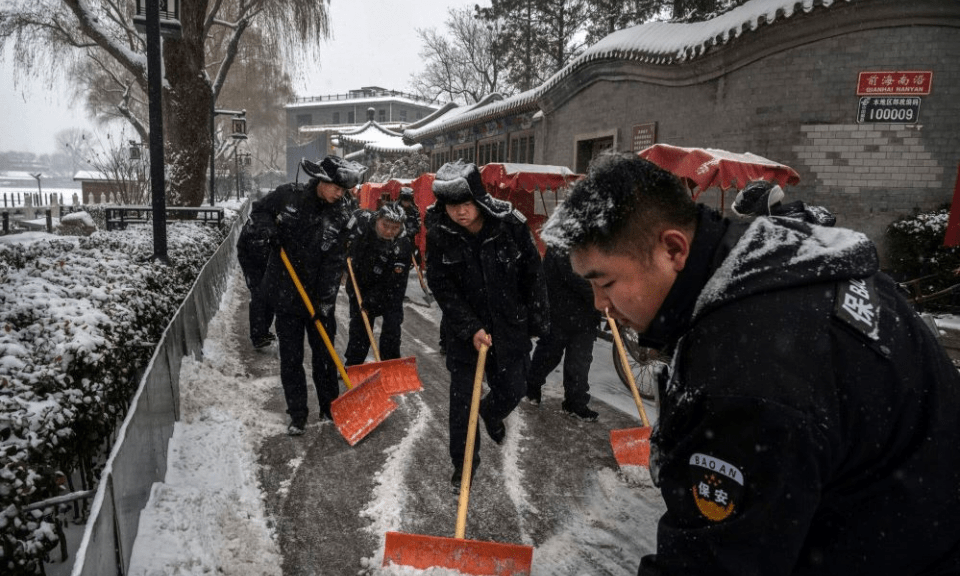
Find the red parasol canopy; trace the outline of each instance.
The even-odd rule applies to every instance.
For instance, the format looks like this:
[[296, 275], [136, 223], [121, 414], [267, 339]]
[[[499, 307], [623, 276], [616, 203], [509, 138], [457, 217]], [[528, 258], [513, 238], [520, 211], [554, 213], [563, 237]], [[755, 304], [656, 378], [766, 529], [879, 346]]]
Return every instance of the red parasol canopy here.
[[[511, 163], [489, 163], [480, 168], [481, 178], [488, 192], [494, 197], [509, 201], [525, 216], [541, 254], [545, 252], [545, 246], [540, 239], [539, 232], [549, 213], [546, 201], [543, 196], [543, 191], [563, 189], [583, 177], [564, 166]], [[537, 213], [536, 204], [538, 192], [543, 213]], [[556, 204], [556, 198], [552, 198], [551, 206]]]
[[758, 180], [774, 181], [782, 186], [797, 184], [800, 179], [798, 173], [790, 167], [751, 153], [735, 153], [717, 149], [703, 148], [686, 148], [662, 144], [656, 144], [638, 152], [639, 157], [647, 159], [681, 178], [689, 186], [695, 200], [702, 191], [712, 187], [718, 187], [723, 191], [730, 188], [741, 188], [751, 181]]
[[[412, 180], [404, 180], [392, 179], [383, 183], [366, 182], [362, 185], [359, 194], [360, 207], [369, 210], [375, 210], [379, 207], [377, 203], [383, 193], [388, 194], [391, 201], [396, 200], [402, 187], [411, 187], [414, 191], [414, 200], [419, 209], [422, 223], [427, 208], [436, 201], [431, 188], [435, 174], [425, 173]], [[413, 240], [423, 254], [425, 250], [425, 229], [421, 226], [421, 230]]]

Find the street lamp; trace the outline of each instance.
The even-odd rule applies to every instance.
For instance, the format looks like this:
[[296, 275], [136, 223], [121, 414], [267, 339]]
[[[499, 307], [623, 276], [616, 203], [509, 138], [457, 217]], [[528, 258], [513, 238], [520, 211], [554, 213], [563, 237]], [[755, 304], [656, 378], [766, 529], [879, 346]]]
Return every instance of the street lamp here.
[[233, 116], [231, 124], [232, 133], [230, 137], [237, 141], [247, 138], [246, 131], [246, 121], [245, 117], [246, 111], [242, 110], [237, 111], [216, 109], [214, 99], [211, 98], [210, 134], [211, 138], [210, 171], [210, 205], [215, 206], [215, 163], [216, 149], [215, 120], [216, 116], [221, 115], [228, 114]]
[[[180, 38], [182, 34], [182, 27], [179, 21], [180, 11], [180, 0], [158, 0], [160, 35], [164, 37], [173, 38]], [[136, 29], [142, 33], [147, 33], [147, 12], [148, 8], [146, 4], [150, 3], [150, 0], [136, 0], [136, 12], [133, 19]]]
[[[166, 263], [168, 260], [167, 253], [164, 164], [163, 160], [162, 87], [161, 35], [166, 30], [168, 36], [179, 37], [180, 32], [179, 15], [179, 0], [137, 0], [137, 15], [133, 18], [136, 26], [138, 17], [142, 17], [146, 38], [149, 115], [150, 169], [153, 223], [154, 259]], [[166, 25], [161, 25], [161, 1], [163, 5]]]

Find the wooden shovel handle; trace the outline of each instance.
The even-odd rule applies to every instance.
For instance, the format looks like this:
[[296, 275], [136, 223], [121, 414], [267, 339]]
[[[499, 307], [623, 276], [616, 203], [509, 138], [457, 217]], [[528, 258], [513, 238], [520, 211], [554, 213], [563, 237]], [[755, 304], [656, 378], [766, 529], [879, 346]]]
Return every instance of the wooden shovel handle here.
[[284, 249], [280, 247], [280, 256], [304, 303], [311, 318], [314, 318], [314, 322], [317, 329], [341, 376], [348, 389], [352, 389], [353, 386], [341, 361], [327, 333], [320, 320], [316, 317], [315, 310], [307, 294]]
[[650, 425], [646, 412], [634, 380], [619, 330], [615, 321], [609, 314], [609, 308], [605, 312], [607, 320], [612, 330], [615, 343], [617, 348], [621, 363], [627, 376], [628, 384], [637, 407], [644, 427], [649, 427]]
[[362, 304], [363, 303], [360, 291], [356, 281], [352, 266], [352, 259], [348, 256], [347, 261], [348, 269], [357, 301], [374, 355], [377, 362], [381, 361], [380, 353], [374, 338], [371, 325]]
[[472, 474], [473, 456], [479, 417], [479, 409], [483, 377], [488, 346], [481, 343], [477, 364], [470, 409], [462, 478], [458, 506], [458, 511], [454, 538], [461, 539], [465, 538], [465, 531]]

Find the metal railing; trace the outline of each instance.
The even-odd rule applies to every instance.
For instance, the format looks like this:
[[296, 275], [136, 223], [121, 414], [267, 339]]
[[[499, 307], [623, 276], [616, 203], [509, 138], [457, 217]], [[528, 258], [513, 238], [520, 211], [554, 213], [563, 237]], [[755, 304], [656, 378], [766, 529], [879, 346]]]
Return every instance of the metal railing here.
[[123, 575], [127, 573], [141, 513], [148, 501], [153, 483], [164, 481], [166, 470], [167, 444], [172, 435], [175, 422], [180, 418], [179, 395], [179, 376], [182, 359], [188, 353], [200, 358], [209, 322], [218, 311], [220, 299], [225, 291], [229, 275], [236, 261], [236, 239], [251, 208], [246, 202], [226, 238], [201, 271], [181, 306], [165, 330], [146, 369], [101, 476], [71, 574], [77, 576]]
[[369, 90], [367, 91], [359, 90], [343, 94], [338, 94], [304, 97], [295, 97], [292, 103], [303, 103], [337, 101], [343, 101], [372, 98], [395, 97], [408, 99], [419, 102], [431, 105], [444, 104], [434, 99], [426, 98], [421, 95], [399, 91], [391, 90]]

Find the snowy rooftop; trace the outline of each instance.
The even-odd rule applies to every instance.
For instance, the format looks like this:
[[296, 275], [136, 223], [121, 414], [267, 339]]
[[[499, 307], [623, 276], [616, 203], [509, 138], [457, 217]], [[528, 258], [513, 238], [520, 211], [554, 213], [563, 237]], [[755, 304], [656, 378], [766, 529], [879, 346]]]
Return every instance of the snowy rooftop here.
[[801, 13], [807, 13], [818, 7], [828, 8], [852, 0], [753, 0], [708, 21], [689, 23], [650, 22], [612, 33], [588, 48], [568, 65], [538, 87], [510, 98], [494, 102], [482, 101], [470, 107], [455, 108], [434, 121], [417, 128], [404, 131], [406, 140], [419, 140], [481, 121], [538, 108], [537, 101], [540, 96], [576, 71], [594, 61], [609, 59], [629, 60], [658, 65], [670, 65], [691, 61], [704, 55], [712, 48], [727, 44], [745, 33]]
[[106, 181], [112, 179], [105, 174], [104, 172], [98, 171], [80, 170], [75, 173], [73, 177], [73, 181]]
[[16, 180], [33, 181], [35, 180], [29, 172], [25, 171], [17, 171], [12, 170], [8, 171], [0, 171], [0, 179], [12, 181]]
[[453, 108], [433, 122], [416, 129], [409, 129], [404, 132], [404, 136], [408, 139], [415, 140], [452, 130], [481, 121], [491, 119], [508, 114], [537, 109], [536, 99], [537, 89], [532, 89], [505, 99], [497, 93], [489, 95], [475, 105]]
[[567, 66], [545, 82], [540, 88], [540, 93], [548, 90], [562, 79], [593, 60], [610, 59], [634, 60], [650, 64], [667, 65], [690, 61], [704, 55], [710, 48], [726, 44], [747, 32], [756, 30], [760, 27], [788, 18], [800, 12], [808, 13], [818, 6], [828, 8], [836, 3], [848, 2], [852, 0], [753, 0], [708, 21], [688, 23], [653, 22], [639, 25], [612, 33], [587, 49]]
[[360, 106], [381, 103], [404, 103], [417, 106], [426, 106], [436, 108], [441, 107], [437, 103], [415, 94], [379, 88], [368, 90], [356, 90], [349, 93], [297, 98], [294, 102], [285, 105], [285, 109], [296, 109], [335, 106], [346, 104]]
[[[304, 125], [299, 128], [300, 134], [310, 134], [327, 132], [343, 133], [348, 133], [363, 128], [364, 124], [357, 125], [331, 124], [326, 124], [322, 125]], [[388, 123], [380, 124], [381, 127], [391, 131], [396, 130], [402, 130], [407, 124], [400, 122], [392, 122]]]
[[369, 121], [357, 129], [341, 132], [338, 136], [339, 145], [349, 144], [363, 146], [365, 149], [380, 153], [409, 153], [418, 151], [423, 147], [419, 144], [408, 145], [403, 142], [403, 138], [401, 134], [388, 129], [374, 121]]

